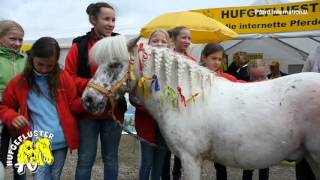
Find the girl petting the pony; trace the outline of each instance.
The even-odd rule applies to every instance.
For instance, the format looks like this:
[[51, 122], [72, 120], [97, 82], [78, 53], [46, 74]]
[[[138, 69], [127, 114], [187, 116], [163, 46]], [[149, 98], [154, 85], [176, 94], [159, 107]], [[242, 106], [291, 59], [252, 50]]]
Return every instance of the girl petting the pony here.
[[[118, 149], [122, 132], [121, 127], [117, 125], [110, 113], [107, 112], [99, 115], [95, 115], [88, 113], [84, 113], [79, 116], [78, 119], [80, 138], [80, 144], [78, 152], [78, 156], [75, 179], [80, 180], [86, 180], [91, 178], [91, 173], [96, 157], [98, 142], [98, 138], [100, 138], [101, 146], [101, 152], [104, 168], [103, 167], [104, 178], [101, 179], [114, 180], [118, 180]], [[105, 37], [109, 37], [119, 35], [114, 33], [116, 14], [114, 8], [106, 2], [97, 2], [89, 5], [86, 10], [89, 20], [93, 27], [87, 34], [76, 38], [73, 41], [72, 47], [70, 48], [65, 61], [65, 70], [72, 76], [73, 80], [76, 84], [78, 90], [78, 94], [81, 95], [90, 79], [94, 76], [98, 67], [95, 63], [90, 63], [89, 52], [93, 45], [101, 39]], [[122, 120], [127, 107], [126, 101], [123, 96], [118, 102], [114, 112], [117, 119]]]
[[[186, 27], [182, 26], [178, 26], [169, 31], [170, 36], [173, 44], [174, 46], [174, 51], [179, 54], [187, 58], [187, 59], [196, 63], [196, 62], [195, 58], [188, 54], [187, 51], [191, 44], [191, 34], [190, 30]], [[162, 179], [165, 180], [170, 180], [170, 171], [171, 153], [169, 150], [166, 155], [164, 164], [163, 168]], [[173, 180], [179, 180], [181, 177], [181, 160], [176, 156], [174, 156], [174, 163], [172, 172]]]
[[[138, 99], [131, 95], [130, 100], [131, 104], [136, 107], [135, 116], [135, 127], [138, 135], [147, 141], [152, 143], [156, 143], [159, 147], [152, 146], [146, 142], [140, 141], [140, 153], [141, 151], [139, 174], [139, 180], [149, 180], [149, 178], [151, 173], [151, 180], [160, 180], [164, 160], [166, 153], [165, 143], [163, 137], [162, 137], [156, 122], [148, 112], [141, 104]], [[162, 30], [156, 30], [151, 33], [149, 38], [148, 45], [155, 47], [164, 48], [168, 48], [170, 40], [169, 36], [167, 32]]]

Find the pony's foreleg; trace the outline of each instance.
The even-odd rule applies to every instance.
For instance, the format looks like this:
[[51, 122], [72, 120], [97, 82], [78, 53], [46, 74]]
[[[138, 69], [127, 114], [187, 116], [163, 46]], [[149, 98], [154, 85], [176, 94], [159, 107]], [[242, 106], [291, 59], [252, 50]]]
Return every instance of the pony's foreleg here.
[[200, 180], [201, 178], [201, 171], [202, 159], [197, 159], [188, 154], [183, 154], [181, 157], [182, 164], [183, 170], [185, 176], [185, 180]]

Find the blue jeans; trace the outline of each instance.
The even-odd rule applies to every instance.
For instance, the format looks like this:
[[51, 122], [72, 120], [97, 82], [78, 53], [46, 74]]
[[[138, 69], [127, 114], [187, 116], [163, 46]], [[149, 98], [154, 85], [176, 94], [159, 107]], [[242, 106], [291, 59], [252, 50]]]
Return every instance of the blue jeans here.
[[52, 152], [54, 159], [53, 164], [51, 165], [45, 165], [40, 167], [34, 175], [34, 180], [60, 180], [60, 178], [63, 168], [66, 157], [68, 150], [67, 146], [66, 148], [59, 149], [57, 150], [53, 150]]
[[139, 180], [149, 180], [150, 174], [151, 171], [151, 180], [160, 180], [161, 175], [162, 173], [162, 169], [166, 154], [167, 149], [162, 145], [158, 144], [158, 145], [162, 146], [159, 148], [152, 146], [146, 143], [141, 141], [140, 146], [141, 155], [141, 159], [139, 173]]
[[81, 119], [78, 121], [80, 136], [80, 146], [78, 150], [78, 159], [75, 178], [77, 180], [91, 180], [91, 171], [95, 161], [97, 149], [97, 143], [99, 134], [100, 134], [102, 158], [104, 163], [104, 180], [118, 180], [118, 148], [122, 131], [120, 127], [112, 120], [105, 121], [101, 120], [89, 120]]

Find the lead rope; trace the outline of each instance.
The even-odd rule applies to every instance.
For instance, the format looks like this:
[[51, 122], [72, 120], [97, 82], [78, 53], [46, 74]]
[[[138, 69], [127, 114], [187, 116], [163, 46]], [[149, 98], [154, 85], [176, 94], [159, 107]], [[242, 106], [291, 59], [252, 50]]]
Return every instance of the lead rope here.
[[158, 144], [152, 143], [137, 135], [133, 133], [127, 128], [117, 119], [112, 110], [111, 109], [111, 114], [113, 119], [120, 128], [131, 136], [138, 140], [146, 143], [150, 145], [151, 146], [155, 147], [159, 149], [167, 149], [166, 147], [157, 145]]

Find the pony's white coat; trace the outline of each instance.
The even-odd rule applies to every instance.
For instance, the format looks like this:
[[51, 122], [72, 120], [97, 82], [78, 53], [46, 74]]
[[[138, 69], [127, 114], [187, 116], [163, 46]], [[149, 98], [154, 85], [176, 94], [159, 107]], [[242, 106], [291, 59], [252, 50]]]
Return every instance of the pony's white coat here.
[[[320, 75], [316, 73], [303, 73], [292, 75], [277, 79], [258, 83], [233, 83], [218, 77], [208, 70], [190, 61], [168, 49], [147, 48], [148, 59], [144, 61], [144, 68], [142, 74], [135, 65], [136, 77], [146, 76], [150, 77], [156, 73], [162, 90], [158, 91], [153, 90], [149, 92], [149, 97], [145, 98], [141, 89], [137, 88], [136, 94], [156, 120], [165, 139], [171, 150], [182, 159], [185, 176], [190, 180], [199, 180], [202, 160], [207, 159], [229, 166], [248, 169], [255, 168], [263, 168], [276, 164], [285, 159], [299, 159], [304, 155], [309, 162], [318, 180], [320, 180], [320, 95]], [[194, 93], [199, 93], [194, 103], [190, 102], [185, 108], [179, 98], [179, 109], [173, 109], [170, 102], [161, 98], [162, 91], [167, 85], [174, 89], [180, 85], [185, 98], [191, 97]], [[125, 43], [123, 38], [115, 37], [103, 39], [95, 45], [93, 54], [98, 54], [95, 58], [109, 56], [114, 48], [123, 47]], [[121, 56], [102, 59], [95, 59], [98, 64], [106, 66], [111, 63], [108, 59], [116, 60], [123, 65], [122, 74], [126, 72], [129, 59], [119, 58]], [[122, 48], [121, 57], [129, 57], [129, 52]], [[107, 76], [97, 70], [95, 80], [100, 76]], [[134, 63], [138, 63], [137, 54]], [[86, 91], [95, 91], [87, 87]], [[110, 84], [108, 76], [106, 84]], [[151, 82], [147, 82], [148, 86], [152, 86]], [[95, 96], [103, 96], [96, 92]], [[105, 82], [95, 82], [101, 84]], [[83, 97], [87, 96], [85, 92]]]
[[3, 165], [1, 161], [0, 164], [0, 178], [1, 180], [5, 178], [5, 170]]

